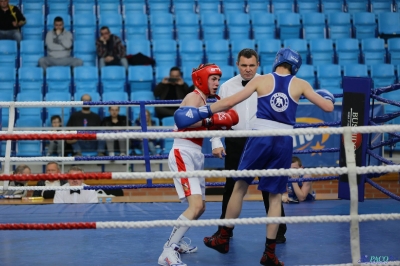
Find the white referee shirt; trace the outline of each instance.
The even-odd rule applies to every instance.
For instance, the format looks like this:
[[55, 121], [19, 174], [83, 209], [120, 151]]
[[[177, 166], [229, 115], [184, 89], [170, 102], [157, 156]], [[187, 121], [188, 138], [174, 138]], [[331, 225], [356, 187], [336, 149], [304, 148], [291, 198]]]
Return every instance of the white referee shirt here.
[[[254, 92], [249, 98], [236, 105], [232, 108], [237, 112], [239, 116], [239, 123], [231, 128], [237, 130], [250, 130], [253, 128], [253, 124], [256, 118], [257, 106], [257, 92]], [[219, 93], [219, 97], [222, 99], [230, 96], [237, 93], [243, 89], [242, 81], [243, 79], [240, 74], [224, 82], [220, 88]], [[211, 139], [212, 145], [212, 149], [223, 147], [221, 140], [218, 136]], [[259, 74], [254, 75], [259, 77]]]
[[[70, 190], [57, 190], [55, 193], [54, 199], [53, 203], [98, 203], [97, 191], [93, 190], [80, 190], [80, 193], [70, 193]], [[70, 186], [68, 182], [62, 186]], [[86, 186], [86, 184], [82, 183], [82, 186]]]

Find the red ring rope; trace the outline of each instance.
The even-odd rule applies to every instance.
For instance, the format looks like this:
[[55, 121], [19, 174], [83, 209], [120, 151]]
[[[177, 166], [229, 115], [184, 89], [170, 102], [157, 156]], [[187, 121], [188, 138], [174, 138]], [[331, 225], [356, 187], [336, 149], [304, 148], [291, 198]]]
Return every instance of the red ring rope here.
[[37, 180], [35, 181], [44, 180], [66, 180], [71, 179], [69, 180], [75, 179], [73, 180], [95, 179], [112, 179], [112, 174], [111, 172], [107, 172], [103, 173], [91, 172], [93, 173], [87, 173], [65, 174], [29, 174], [23, 175], [19, 174], [13, 175], [0, 175], [0, 180], [5, 181], [5, 180], [16, 181], [24, 181]]
[[0, 230], [56, 230], [65, 229], [69, 230], [80, 229], [96, 229], [96, 222], [72, 222], [70, 223], [19, 223], [15, 224], [11, 223], [5, 224], [0, 224]]
[[45, 133], [47, 134], [0, 134], [0, 140], [14, 140], [12, 141], [21, 140], [76, 140], [74, 139], [83, 140], [96, 140], [97, 138], [97, 134], [95, 133], [87, 133], [55, 134], [51, 134]]

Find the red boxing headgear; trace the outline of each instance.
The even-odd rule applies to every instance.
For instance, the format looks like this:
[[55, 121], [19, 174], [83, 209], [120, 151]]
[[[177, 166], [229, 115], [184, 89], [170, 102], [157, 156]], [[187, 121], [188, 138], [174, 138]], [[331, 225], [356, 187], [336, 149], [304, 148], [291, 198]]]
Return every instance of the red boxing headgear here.
[[213, 75], [217, 75], [222, 76], [222, 72], [218, 66], [212, 63], [208, 64], [200, 64], [198, 68], [192, 70], [192, 80], [194, 85], [199, 89], [206, 95], [210, 95], [210, 91], [208, 85], [208, 80], [209, 76]]

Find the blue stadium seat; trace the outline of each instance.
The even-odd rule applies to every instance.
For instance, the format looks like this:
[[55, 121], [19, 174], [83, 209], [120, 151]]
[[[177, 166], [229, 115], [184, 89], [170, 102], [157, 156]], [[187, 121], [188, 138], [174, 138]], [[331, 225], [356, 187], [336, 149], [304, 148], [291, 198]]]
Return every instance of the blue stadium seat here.
[[341, 69], [340, 65], [328, 64], [326, 65], [321, 65], [317, 67], [317, 78], [318, 88], [322, 89], [326, 89], [330, 90], [332, 88], [340, 88], [342, 79], [341, 74]]
[[198, 1], [197, 10], [197, 12], [203, 15], [203, 14], [208, 13], [221, 13], [221, 9], [219, 1], [200, 1], [202, 0]]
[[196, 6], [195, 0], [173, 0], [173, 12], [174, 14], [185, 13], [190, 13], [188, 14], [195, 12], [195, 4]]
[[158, 13], [150, 15], [150, 24], [151, 36], [153, 40], [173, 39], [173, 18], [172, 14], [168, 13]]
[[[128, 101], [128, 95], [126, 92], [118, 91], [112, 91], [108, 92], [104, 92], [102, 95], [102, 100], [103, 102], [110, 101]], [[120, 110], [120, 115], [126, 115], [128, 118], [128, 108], [125, 106], [119, 106]], [[110, 116], [109, 109], [107, 106], [103, 108], [104, 114], [104, 116]]]
[[[33, 101], [42, 101], [42, 96], [41, 92], [40, 94], [34, 91], [24, 91], [17, 94], [16, 101], [20, 102]], [[37, 107], [30, 107], [24, 108], [22, 107], [17, 109], [18, 115], [18, 117], [31, 117], [35, 118], [43, 116], [42, 115], [42, 109]]]
[[16, 69], [2, 66], [0, 66], [0, 94], [8, 94], [12, 96], [14, 95], [16, 86]]
[[21, 67], [18, 69], [19, 91], [23, 92], [28, 91], [32, 91], [37, 93], [41, 95], [42, 94], [43, 82], [43, 69], [39, 67]]
[[[169, 154], [169, 153], [172, 148], [174, 140], [173, 138], [165, 138], [162, 145], [162, 154]], [[173, 129], [175, 125], [175, 121], [173, 116], [169, 117], [164, 117], [161, 121], [162, 126], [167, 127], [171, 129]]]
[[226, 0], [224, 1], [223, 2], [223, 13], [227, 14], [232, 13], [244, 13], [245, 9], [245, 1], [241, 0]]
[[346, 0], [346, 11], [349, 13], [368, 12], [368, 0]]
[[178, 42], [180, 59], [182, 65], [184, 62], [185, 64], [190, 65], [196, 66], [202, 63], [203, 63], [203, 43], [201, 40], [191, 39], [193, 40], [188, 39], [190, 40], [182, 40]]
[[[150, 101], [155, 100], [154, 95], [152, 91], [138, 91], [136, 92], [132, 92], [130, 96], [131, 97], [131, 101]], [[138, 105], [131, 107], [131, 113], [132, 121], [133, 121], [139, 117], [140, 110], [140, 106]], [[155, 115], [155, 108], [154, 106], [146, 105], [146, 110], [149, 110], [152, 117], [156, 116]]]
[[[9, 119], [9, 107], [4, 107], [0, 109], [2, 110], [1, 117], [1, 121], [0, 125], [3, 127], [8, 127]], [[0, 101], [14, 101], [14, 94], [12, 93], [0, 93]], [[15, 116], [15, 113], [14, 114]], [[5, 144], [5, 141], [4, 142]]]
[[376, 34], [377, 26], [375, 22], [375, 15], [372, 13], [365, 12], [361, 12], [359, 13], [354, 13], [353, 16], [353, 27], [354, 37], [360, 40], [362, 39], [369, 38], [375, 38]]
[[314, 68], [312, 65], [307, 65], [303, 64], [300, 68], [296, 75], [296, 77], [303, 79], [310, 83], [311, 86], [315, 89], [317, 88], [316, 85], [315, 79]]
[[43, 40], [44, 36], [44, 16], [41, 14], [33, 13], [35, 14], [24, 14], [24, 15], [26, 19], [26, 24], [21, 28], [22, 32], [22, 39], [25, 40]]
[[338, 64], [340, 65], [353, 64], [358, 64], [360, 60], [360, 54], [359, 43], [357, 39], [353, 39], [349, 38], [347, 39], [341, 39], [337, 41], [336, 46], [336, 52], [338, 60]]
[[69, 66], [53, 66], [46, 69], [46, 76], [47, 90], [48, 92], [55, 91], [59, 91], [70, 92], [71, 90], [71, 71]]
[[205, 48], [206, 62], [212, 62], [218, 65], [225, 65], [229, 63], [229, 41], [227, 40], [222, 39], [218, 40], [205, 40]]
[[133, 55], [139, 53], [141, 53], [149, 57], [151, 57], [151, 52], [150, 41], [145, 39], [128, 39], [127, 42], [127, 54], [129, 55]]
[[129, 66], [128, 71], [128, 81], [130, 86], [130, 90], [131, 92], [142, 91], [152, 91], [153, 83], [153, 70], [151, 66]]
[[[278, 14], [284, 14], [290, 13], [295, 11], [295, 5], [293, 0], [272, 0], [271, 2], [272, 4], [271, 9], [271, 13]], [[287, 15], [290, 16], [289, 14]]]
[[225, 18], [224, 14], [220, 14], [216, 13], [211, 16], [208, 14], [201, 14], [200, 17], [203, 34], [203, 38], [204, 40], [217, 39], [224, 39], [225, 35], [225, 23], [224, 25]]
[[95, 8], [96, 4], [95, 0], [89, 0], [83, 1], [77, 0], [73, 0], [72, 3], [72, 12], [73, 16], [74, 16], [78, 14], [94, 14], [96, 13], [96, 9]]
[[58, 13], [62, 13], [66, 11], [69, 13], [70, 13], [70, 7], [71, 9], [70, 2], [71, 1], [54, 1], [48, 0], [47, 2], [48, 14], [53, 14], [53, 13], [57, 14]]
[[297, 0], [296, 2], [297, 4], [297, 8], [296, 6], [297, 13], [303, 14], [307, 13], [312, 13], [319, 12], [320, 7], [319, 0]]
[[109, 28], [111, 33], [117, 36], [123, 40], [123, 35], [122, 37], [123, 32], [122, 15], [117, 13], [113, 14], [111, 13], [100, 17], [99, 20], [99, 29], [104, 26], [106, 26]]
[[230, 41], [231, 44], [232, 62], [235, 62], [237, 55], [242, 49], [246, 48], [250, 48], [254, 50], [255, 50], [255, 40], [253, 40], [242, 38], [244, 39], [235, 39]]
[[[92, 100], [93, 101], [100, 101], [101, 99], [101, 98], [98, 92], [90, 91], [86, 92], [84, 91], [75, 92], [75, 93], [73, 97], [75, 101], [81, 101], [81, 97], [85, 94], [89, 94]], [[90, 107], [90, 109], [91, 111], [100, 115], [101, 113], [102, 108], [98, 107]], [[82, 107], [74, 107], [75, 111], [77, 111], [81, 110]]]
[[79, 66], [81, 67], [76, 67], [73, 69], [74, 73], [74, 84], [75, 92], [81, 92], [89, 91], [98, 92], [99, 90], [99, 78], [98, 71], [97, 67], [93, 66]]
[[80, 40], [84, 40], [90, 42], [94, 42], [96, 37], [96, 32], [97, 28], [96, 21], [97, 17], [93, 14], [77, 14], [73, 16], [73, 23], [74, 27], [73, 31], [74, 37], [74, 41]]
[[74, 57], [78, 58], [82, 60], [84, 66], [96, 66], [97, 64], [96, 59], [97, 55], [96, 54], [96, 46], [94, 45], [87, 45], [88, 41], [89, 40], [75, 40], [74, 43], [74, 50], [73, 48]]
[[45, 5], [44, 0], [40, 0], [36, 1], [22, 1], [21, 6], [21, 10], [23, 14], [40, 14], [43, 16], [45, 13]]
[[304, 14], [302, 19], [303, 31], [303, 38], [308, 40], [313, 39], [321, 39], [326, 38], [325, 19], [325, 15], [321, 13], [308, 13]]
[[334, 55], [334, 51], [333, 44], [332, 40], [328, 39], [312, 39], [314, 40], [310, 40], [310, 55], [311, 63], [315, 66], [321, 65], [324, 64], [331, 64], [333, 63]]
[[380, 13], [378, 16], [378, 33], [381, 34], [385, 34], [395, 36], [397, 37], [400, 32], [400, 15], [397, 13], [390, 13], [386, 12], [384, 13]]
[[296, 13], [279, 13], [281, 14], [277, 14], [277, 27], [279, 30], [279, 36], [281, 40], [288, 39], [300, 38], [301, 26], [300, 19], [300, 15]]
[[114, 15], [115, 14], [121, 14], [121, 10], [120, 3], [119, 1], [98, 1], [97, 8], [97, 13], [99, 17], [106, 16], [107, 16], [110, 14]]
[[197, 66], [183, 64], [180, 68], [181, 70], [183, 79], [185, 83], [189, 86], [193, 85], [192, 77], [191, 76], [193, 68]]
[[[377, 64], [371, 66], [371, 77], [373, 80], [374, 84], [374, 88], [383, 87], [388, 86], [395, 83], [396, 79], [394, 65], [388, 64]], [[399, 92], [395, 92], [396, 94]]]
[[344, 76], [361, 77], [368, 77], [368, 70], [366, 65], [358, 64], [348, 64], [350, 65], [346, 65], [342, 68], [344, 68]]
[[390, 12], [392, 12], [394, 8], [393, 2], [392, 1], [384, 0], [371, 0], [371, 12], [375, 13], [376, 14]]
[[226, 15], [226, 22], [228, 34], [230, 40], [237, 39], [243, 39], [250, 38], [250, 18], [248, 14], [242, 13], [230, 13]]
[[366, 39], [362, 39], [361, 42], [361, 53], [363, 60], [364, 64], [369, 65], [378, 64], [382, 64], [386, 63], [386, 53], [385, 44], [383, 39], [373, 38], [370, 38]]
[[125, 19], [125, 35], [126, 39], [147, 39], [149, 38], [148, 27], [148, 18], [146, 14], [138, 13], [127, 13]]
[[169, 13], [170, 11], [170, 1], [158, 0], [149, 0], [148, 2], [148, 6], [150, 13], [150, 14], [165, 13]]
[[199, 18], [200, 17], [196, 14], [192, 13], [179, 13], [175, 15], [176, 32], [178, 41], [179, 40], [192, 39], [199, 39], [200, 35]]
[[268, 67], [272, 66], [276, 56], [276, 54], [281, 48], [281, 41], [276, 39], [264, 39], [262, 40], [258, 40], [257, 43], [257, 48], [260, 59], [260, 65], [263, 66], [268, 66]]
[[303, 64], [306, 64], [307, 62], [309, 51], [308, 53], [307, 41], [303, 39], [287, 39], [283, 41], [283, 46], [287, 48], [290, 48], [296, 51], [301, 55]]
[[266, 13], [270, 13], [271, 6], [269, 1], [259, 0], [248, 0], [247, 3], [247, 10], [250, 15], [253, 16], [253, 14], [258, 13], [262, 13], [263, 15]]
[[0, 40], [0, 66], [4, 66], [12, 68], [16, 68], [17, 58], [17, 42], [13, 40]]
[[328, 13], [328, 19], [327, 17], [329, 38], [334, 40], [347, 38], [351, 38], [352, 36], [351, 25], [351, 21], [350, 14], [341, 12], [336, 12], [334, 13]]
[[218, 89], [217, 94], [219, 93], [219, 89], [221, 85], [231, 78], [235, 76], [235, 68], [233, 66], [229, 65], [219, 65], [219, 67], [221, 70], [223, 74], [221, 78], [219, 83], [220, 85]]
[[[400, 64], [400, 38], [392, 38], [388, 40], [387, 45], [388, 51], [390, 58], [390, 63], [394, 65]], [[398, 70], [400, 70], [399, 68]]]
[[[59, 115], [62, 119], [62, 123], [65, 127], [71, 114], [71, 107], [46, 107], [46, 113], [45, 126], [50, 128], [51, 124], [51, 117], [55, 115]], [[71, 101], [71, 94], [68, 92], [48, 92], [45, 96], [45, 101]]]
[[124, 67], [122, 66], [106, 66], [101, 69], [101, 76], [102, 90], [104, 94], [104, 92], [117, 91], [126, 91], [126, 72]]
[[325, 14], [335, 13], [339, 12], [343, 12], [344, 2], [343, 0], [321, 0], [321, 11]]
[[146, 12], [146, 1], [144, 0], [139, 0], [135, 1], [126, 2], [128, 1], [122, 1], [123, 5], [122, 6], [122, 13], [125, 18], [129, 14], [135, 14], [140, 13], [145, 14]]
[[259, 13], [252, 12], [250, 16], [251, 16], [252, 29], [254, 38], [255, 39], [259, 40], [260, 39], [265, 39], [269, 38], [271, 39], [275, 39], [276, 35], [276, 31], [275, 18], [274, 14], [267, 13], [263, 13], [261, 16]]
[[33, 117], [21, 117], [16, 120], [15, 127], [41, 127], [43, 126], [43, 122], [41, 118]]
[[44, 56], [44, 42], [40, 40], [22, 40], [20, 44], [20, 66], [25, 67], [36, 67], [38, 64], [39, 59]]
[[71, 31], [71, 16], [67, 13], [51, 13], [53, 14], [48, 14], [46, 20], [46, 25], [47, 31], [51, 31], [54, 27], [54, 20], [56, 17], [60, 17], [63, 19], [64, 27], [66, 30]]
[[154, 40], [153, 43], [153, 56], [156, 62], [157, 66], [166, 66], [171, 67], [175, 65], [177, 65], [177, 45], [176, 41], [171, 39], [172, 40]]
[[19, 157], [27, 157], [42, 156], [43, 154], [42, 149], [43, 151], [42, 144], [42, 143], [43, 142], [34, 140], [35, 141], [17, 141], [16, 148], [16, 156]]
[[[164, 77], [169, 77], [170, 72], [171, 64], [169, 66], [165, 65], [163, 66], [159, 66], [155, 67], [155, 74], [156, 84], [160, 83]], [[132, 97], [131, 98], [132, 100]]]

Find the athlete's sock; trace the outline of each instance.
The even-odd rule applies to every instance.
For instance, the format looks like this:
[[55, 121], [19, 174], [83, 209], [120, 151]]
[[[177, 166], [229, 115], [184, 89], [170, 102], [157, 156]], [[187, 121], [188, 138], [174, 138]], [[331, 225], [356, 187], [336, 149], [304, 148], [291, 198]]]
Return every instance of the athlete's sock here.
[[[171, 233], [171, 234], [167, 243], [167, 246], [170, 246], [170, 244], [174, 243], [178, 244], [179, 242], [187, 231], [188, 231], [190, 227], [182, 226], [179, 227], [175, 226], [174, 227]], [[177, 220], [187, 221], [190, 219], [187, 219], [184, 215], [180, 215]]]

